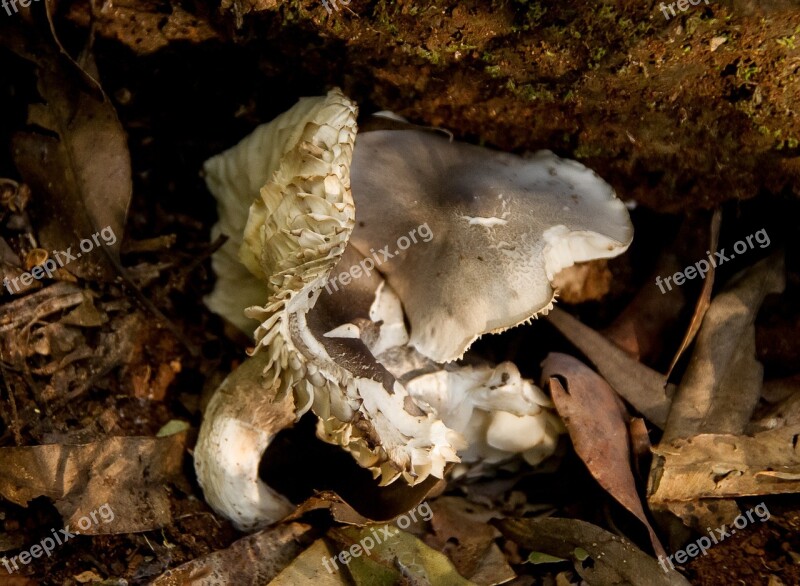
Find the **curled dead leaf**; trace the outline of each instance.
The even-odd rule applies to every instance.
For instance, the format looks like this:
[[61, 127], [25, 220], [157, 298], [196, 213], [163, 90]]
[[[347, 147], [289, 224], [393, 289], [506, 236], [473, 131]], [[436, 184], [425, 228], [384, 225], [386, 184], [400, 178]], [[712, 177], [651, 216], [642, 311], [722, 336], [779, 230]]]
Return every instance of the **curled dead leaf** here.
[[[654, 549], [658, 555], [665, 555], [664, 550], [648, 520], [638, 494], [631, 466], [628, 430], [628, 415], [623, 404], [605, 380], [575, 358], [564, 354], [550, 353], [543, 363], [542, 379], [549, 381], [552, 398], [559, 413], [563, 418], [576, 451], [598, 483], [612, 496], [630, 512], [638, 518], [647, 529]], [[568, 392], [564, 388], [557, 377], [565, 379]]]

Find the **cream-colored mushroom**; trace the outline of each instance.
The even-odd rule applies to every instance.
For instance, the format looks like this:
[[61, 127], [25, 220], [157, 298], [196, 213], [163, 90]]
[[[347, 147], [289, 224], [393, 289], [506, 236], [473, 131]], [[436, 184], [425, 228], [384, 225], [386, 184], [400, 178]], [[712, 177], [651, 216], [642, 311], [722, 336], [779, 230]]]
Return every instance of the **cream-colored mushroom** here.
[[[614, 256], [625, 250], [633, 236], [628, 214], [607, 184], [583, 166], [545, 153], [527, 159], [448, 141], [430, 133], [409, 130], [372, 132], [360, 135], [354, 152], [356, 106], [335, 89], [324, 98], [306, 99], [206, 165], [207, 183], [219, 202], [220, 222], [214, 229], [232, 238], [213, 259], [218, 282], [207, 304], [244, 330], [252, 329], [242, 315], [257, 319], [255, 362], [246, 375], [264, 390], [261, 398], [219, 389], [207, 410], [195, 452], [197, 476], [210, 504], [244, 529], [273, 522], [286, 512], [289, 503], [258, 480], [257, 464], [270, 439], [286, 421], [270, 420], [256, 405], [292, 400], [298, 417], [311, 408], [319, 419], [317, 436], [342, 447], [385, 484], [401, 478], [410, 485], [444, 475], [448, 463], [498, 462], [518, 453], [534, 464], [551, 454], [562, 426], [550, 410], [550, 400], [511, 364], [466, 366], [455, 362], [479, 335], [512, 327], [549, 308], [555, 296], [550, 282], [560, 269], [580, 261]], [[399, 237], [425, 224], [434, 236], [403, 251], [393, 249]], [[349, 282], [326, 287], [328, 277], [347, 273]], [[375, 251], [388, 251], [381, 262]], [[375, 270], [364, 271], [367, 258]]]

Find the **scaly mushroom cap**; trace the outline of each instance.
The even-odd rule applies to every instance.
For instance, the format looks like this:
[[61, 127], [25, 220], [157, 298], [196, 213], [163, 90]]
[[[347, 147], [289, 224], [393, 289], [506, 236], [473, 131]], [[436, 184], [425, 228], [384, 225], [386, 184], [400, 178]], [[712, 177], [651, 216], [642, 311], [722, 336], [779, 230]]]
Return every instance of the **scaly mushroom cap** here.
[[[301, 387], [324, 386], [326, 382], [291, 345], [290, 315], [313, 306], [313, 297], [343, 253], [353, 224], [354, 210], [349, 190], [349, 168], [356, 131], [356, 106], [337, 91], [324, 98], [305, 99], [267, 125], [262, 126], [236, 146], [206, 162], [207, 183], [218, 202], [220, 220], [212, 232], [212, 237], [224, 232], [230, 239], [214, 257], [213, 266], [218, 278], [214, 292], [206, 299], [208, 306], [246, 331], [255, 323], [244, 318], [243, 308], [250, 307], [246, 315], [261, 322], [256, 331], [259, 368], [246, 364], [231, 375], [215, 394], [207, 408], [195, 451], [195, 468], [208, 502], [243, 530], [279, 520], [292, 506], [258, 479], [258, 464], [272, 437], [290, 422], [277, 420], [259, 405], [286, 400], [287, 393]], [[242, 370], [252, 379], [255, 384], [240, 381]], [[263, 388], [263, 396], [252, 394], [253, 388]], [[307, 400], [299, 410], [308, 410]]]
[[[553, 452], [561, 427], [548, 398], [509, 363], [492, 366], [440, 365], [460, 356], [478, 335], [514, 326], [548, 307], [554, 296], [549, 282], [557, 271], [578, 261], [619, 255], [632, 239], [625, 209], [607, 185], [582, 166], [544, 153], [530, 160], [449, 142], [430, 134], [411, 131], [383, 131], [361, 135], [354, 153], [356, 106], [335, 89], [324, 98], [306, 99], [206, 165], [207, 183], [219, 202], [220, 220], [213, 234], [226, 233], [232, 240], [215, 255], [216, 287], [206, 303], [245, 331], [250, 327], [242, 315], [258, 320], [255, 354], [213, 397], [206, 412], [195, 452], [196, 472], [210, 505], [245, 529], [276, 521], [289, 504], [258, 479], [258, 462], [275, 433], [289, 424], [259, 407], [292, 399], [298, 417], [311, 408], [319, 418], [317, 436], [346, 449], [384, 485], [401, 477], [410, 485], [443, 475], [448, 462], [496, 462], [518, 453], [534, 464]], [[402, 253], [391, 249], [398, 238], [428, 223], [432, 235]], [[332, 288], [326, 279], [369, 261], [376, 269]], [[382, 263], [376, 250], [391, 253]], [[410, 336], [404, 324], [406, 315], [412, 326]], [[356, 204], [349, 188], [353, 180]], [[360, 226], [353, 231], [356, 212]]]

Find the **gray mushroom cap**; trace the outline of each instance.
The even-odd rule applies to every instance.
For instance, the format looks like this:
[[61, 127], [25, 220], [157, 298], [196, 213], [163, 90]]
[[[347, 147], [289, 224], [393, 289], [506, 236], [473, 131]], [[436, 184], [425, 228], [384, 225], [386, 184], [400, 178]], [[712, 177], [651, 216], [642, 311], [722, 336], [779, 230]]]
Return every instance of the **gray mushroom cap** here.
[[[365, 132], [357, 137], [351, 169], [351, 186], [357, 210], [356, 227], [350, 242], [363, 254], [382, 261], [378, 268], [402, 300], [411, 325], [411, 346], [439, 363], [459, 359], [475, 339], [486, 333], [499, 332], [524, 322], [550, 308], [555, 294], [550, 282], [557, 272], [578, 262], [617, 256], [627, 249], [634, 234], [627, 210], [608, 183], [579, 163], [561, 159], [546, 150], [527, 158], [448, 140], [433, 133], [414, 130]], [[397, 239], [426, 223], [434, 237], [427, 243], [418, 242], [403, 252], [396, 250]]]

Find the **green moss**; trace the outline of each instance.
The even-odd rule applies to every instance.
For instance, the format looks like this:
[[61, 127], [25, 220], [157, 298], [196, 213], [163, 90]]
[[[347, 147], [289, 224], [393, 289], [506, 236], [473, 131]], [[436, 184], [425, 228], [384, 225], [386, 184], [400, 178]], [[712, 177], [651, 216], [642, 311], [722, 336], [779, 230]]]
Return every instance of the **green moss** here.
[[[388, 30], [391, 26], [396, 32], [397, 30], [396, 26], [393, 23], [397, 15], [399, 8], [397, 5], [392, 2], [388, 2], [385, 0], [379, 0], [376, 4], [373, 13], [375, 20], [381, 25]], [[390, 5], [392, 9], [390, 15]]]
[[586, 144], [578, 146], [573, 153], [576, 159], [585, 159], [589, 158], [598, 157], [604, 153], [603, 149], [601, 146]]
[[786, 139], [782, 140], [775, 146], [775, 150], [796, 149], [800, 146], [800, 142], [797, 138], [793, 137], [789, 137]]
[[539, 2], [527, 0], [514, 0], [516, 5], [521, 9], [523, 23], [521, 27], [512, 27], [512, 31], [515, 28], [514, 32], [526, 31], [538, 26], [546, 13], [548, 9]]
[[604, 4], [596, 14], [597, 19], [605, 19], [616, 20], [616, 16], [615, 12], [610, 4]]
[[617, 24], [619, 28], [623, 35], [627, 35], [629, 30], [630, 31], [636, 28], [632, 20], [628, 18], [624, 17], [618, 20]]
[[520, 86], [516, 86], [512, 79], [505, 85], [515, 96], [529, 102], [537, 102], [550, 103], [554, 102], [556, 98], [552, 91], [543, 85], [535, 86], [531, 84], [524, 84]]
[[500, 66], [494, 65], [492, 66], [488, 66], [484, 68], [484, 71], [492, 77], [497, 78], [501, 76], [502, 72]]
[[590, 60], [589, 69], [595, 69], [599, 67], [599, 63], [607, 52], [606, 48], [602, 47], [597, 47], [593, 49], [590, 55]]
[[698, 27], [702, 22], [699, 16], [693, 15], [687, 19], [685, 26], [687, 36], [692, 36]]
[[737, 67], [736, 76], [741, 79], [747, 82], [751, 80], [757, 73], [761, 71], [761, 68], [754, 63], [746, 66], [741, 66]]
[[430, 51], [420, 47], [415, 48], [415, 54], [423, 59], [436, 66], [440, 65], [443, 61], [442, 56], [438, 52], [434, 51]]
[[473, 51], [479, 47], [476, 45], [472, 45], [468, 44], [461, 42], [463, 43], [448, 45], [445, 49], [445, 53], [454, 53], [458, 51], [463, 53], [467, 53]]

